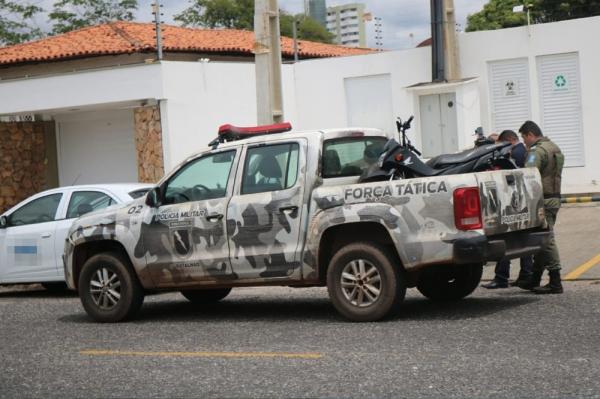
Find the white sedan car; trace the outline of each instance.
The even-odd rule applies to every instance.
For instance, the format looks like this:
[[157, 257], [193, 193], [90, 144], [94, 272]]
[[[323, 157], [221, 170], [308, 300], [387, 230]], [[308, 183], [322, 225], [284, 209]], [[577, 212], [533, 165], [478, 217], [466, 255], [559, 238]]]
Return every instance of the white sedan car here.
[[48, 190], [29, 197], [0, 216], [0, 284], [40, 283], [48, 289], [64, 286], [64, 272], [62, 257], [66, 236], [73, 221], [84, 214], [116, 204], [126, 203], [145, 194], [153, 185], [134, 183], [136, 184], [111, 184], [71, 186]]

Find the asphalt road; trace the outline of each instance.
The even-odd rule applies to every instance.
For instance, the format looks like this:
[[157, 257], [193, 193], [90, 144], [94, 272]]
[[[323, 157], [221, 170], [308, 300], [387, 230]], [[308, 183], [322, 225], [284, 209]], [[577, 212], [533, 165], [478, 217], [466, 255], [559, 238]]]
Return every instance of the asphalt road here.
[[514, 288], [489, 292], [479, 287], [471, 297], [456, 303], [434, 304], [411, 289], [400, 314], [386, 321], [375, 323], [349, 323], [340, 318], [329, 303], [325, 289], [257, 288], [237, 289], [221, 303], [206, 307], [194, 306], [177, 293], [149, 296], [135, 322], [108, 325], [91, 323], [75, 296], [49, 294], [42, 290], [23, 291], [18, 288], [0, 288], [0, 397], [457, 397], [526, 398], [600, 397], [600, 283], [591, 281], [566, 282], [564, 295], [539, 296]]

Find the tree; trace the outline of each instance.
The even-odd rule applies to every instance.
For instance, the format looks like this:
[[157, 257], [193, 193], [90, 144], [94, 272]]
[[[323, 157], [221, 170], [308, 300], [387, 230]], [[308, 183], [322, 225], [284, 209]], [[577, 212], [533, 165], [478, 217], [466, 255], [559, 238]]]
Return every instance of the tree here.
[[[185, 26], [198, 26], [210, 28], [222, 28], [252, 30], [254, 29], [254, 0], [193, 0], [192, 5], [173, 18], [180, 22]], [[330, 43], [334, 37], [321, 25], [315, 20], [309, 17], [303, 15], [295, 16], [280, 11], [280, 29], [282, 35], [292, 37], [292, 29], [293, 19], [296, 18], [298, 22], [298, 37], [302, 39]]]
[[467, 26], [466, 31], [492, 30], [497, 29], [521, 26], [527, 23], [526, 16], [524, 13], [513, 13], [513, 7], [522, 4], [522, 0], [492, 0], [484, 5], [483, 11], [467, 16]]
[[49, 14], [49, 18], [53, 23], [53, 33], [58, 34], [81, 28], [87, 26], [109, 22], [115, 20], [124, 20], [131, 21], [134, 17], [134, 11], [138, 9], [137, 0], [58, 0], [53, 7], [53, 11]]
[[488, 30], [513, 27], [527, 24], [527, 17], [526, 13], [513, 13], [513, 7], [519, 5], [526, 5], [530, 11], [530, 16], [532, 23], [539, 23], [550, 22], [600, 15], [600, 0], [490, 0], [484, 7], [482, 11], [468, 16], [466, 31]]
[[539, 0], [539, 6], [542, 12], [541, 18], [541, 22], [551, 22], [563, 20], [588, 17], [598, 15], [600, 15], [600, 0], [572, 0], [568, 1], [562, 0]]
[[35, 39], [43, 36], [43, 32], [36, 26], [33, 17], [44, 10], [40, 7], [22, 1], [0, 0], [0, 46], [11, 45]]
[[173, 18], [180, 22], [185, 26], [200, 26], [210, 28], [218, 28], [239, 29], [252, 30], [254, 23], [254, 0], [193, 0], [192, 5]]
[[293, 20], [296, 19], [297, 23], [297, 36], [301, 39], [325, 43], [332, 43], [334, 35], [331, 33], [316, 20], [308, 16], [302, 14], [292, 15], [281, 12], [280, 15], [280, 31], [283, 36], [293, 37]]

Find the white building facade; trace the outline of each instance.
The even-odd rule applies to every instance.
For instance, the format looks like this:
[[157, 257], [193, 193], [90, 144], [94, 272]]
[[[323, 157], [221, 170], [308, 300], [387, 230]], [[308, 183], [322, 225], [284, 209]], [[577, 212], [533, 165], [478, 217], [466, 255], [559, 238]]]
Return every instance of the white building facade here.
[[[563, 193], [599, 192], [600, 158], [593, 153], [600, 146], [600, 136], [595, 132], [600, 123], [600, 56], [595, 38], [600, 36], [600, 17], [570, 21], [503, 30], [460, 34], [458, 38], [462, 79], [448, 84], [420, 84], [431, 80], [431, 48], [421, 48], [349, 57], [309, 60], [282, 66], [285, 116], [297, 130], [352, 126], [376, 127], [388, 130], [394, 129], [394, 118], [416, 116], [410, 136], [427, 157], [472, 146], [474, 130], [481, 125], [487, 133], [507, 129], [517, 130], [527, 118], [538, 122], [546, 134], [560, 145], [566, 155], [566, 166], [563, 178]], [[31, 114], [56, 124], [59, 184], [114, 182], [136, 180], [135, 144], [131, 138], [134, 121], [133, 109], [155, 105], [160, 111], [164, 168], [167, 172], [190, 155], [205, 148], [221, 124], [252, 125], [256, 123], [256, 95], [254, 65], [250, 63], [167, 61], [21, 79], [0, 81], [0, 116]]]

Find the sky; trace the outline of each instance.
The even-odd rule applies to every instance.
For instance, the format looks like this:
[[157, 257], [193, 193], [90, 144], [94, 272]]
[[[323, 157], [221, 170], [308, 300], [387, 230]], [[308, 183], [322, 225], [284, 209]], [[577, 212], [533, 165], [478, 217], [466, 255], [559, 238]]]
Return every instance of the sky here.
[[[349, 0], [345, 1], [335, 0], [327, 0], [327, 6], [333, 6], [348, 3], [357, 2], [365, 4], [367, 11], [372, 13], [374, 17], [382, 17], [383, 43], [383, 49], [403, 49], [413, 47], [422, 41], [430, 37], [430, 0]], [[461, 31], [465, 28], [467, 15], [480, 11], [488, 0], [454, 0], [457, 22]], [[160, 0], [163, 7], [163, 20], [167, 23], [174, 23], [173, 16], [190, 6], [191, 0]], [[139, 6], [136, 16], [136, 20], [146, 22], [153, 21], [151, 6], [152, 0], [138, 0]], [[279, 0], [279, 7], [290, 13], [299, 13], [304, 11], [304, 0]], [[367, 22], [367, 45], [375, 48], [374, 37], [374, 27], [372, 22]], [[51, 9], [54, 0], [38, 0], [34, 2], [47, 9]], [[44, 26], [46, 21], [38, 21], [39, 25]]]

